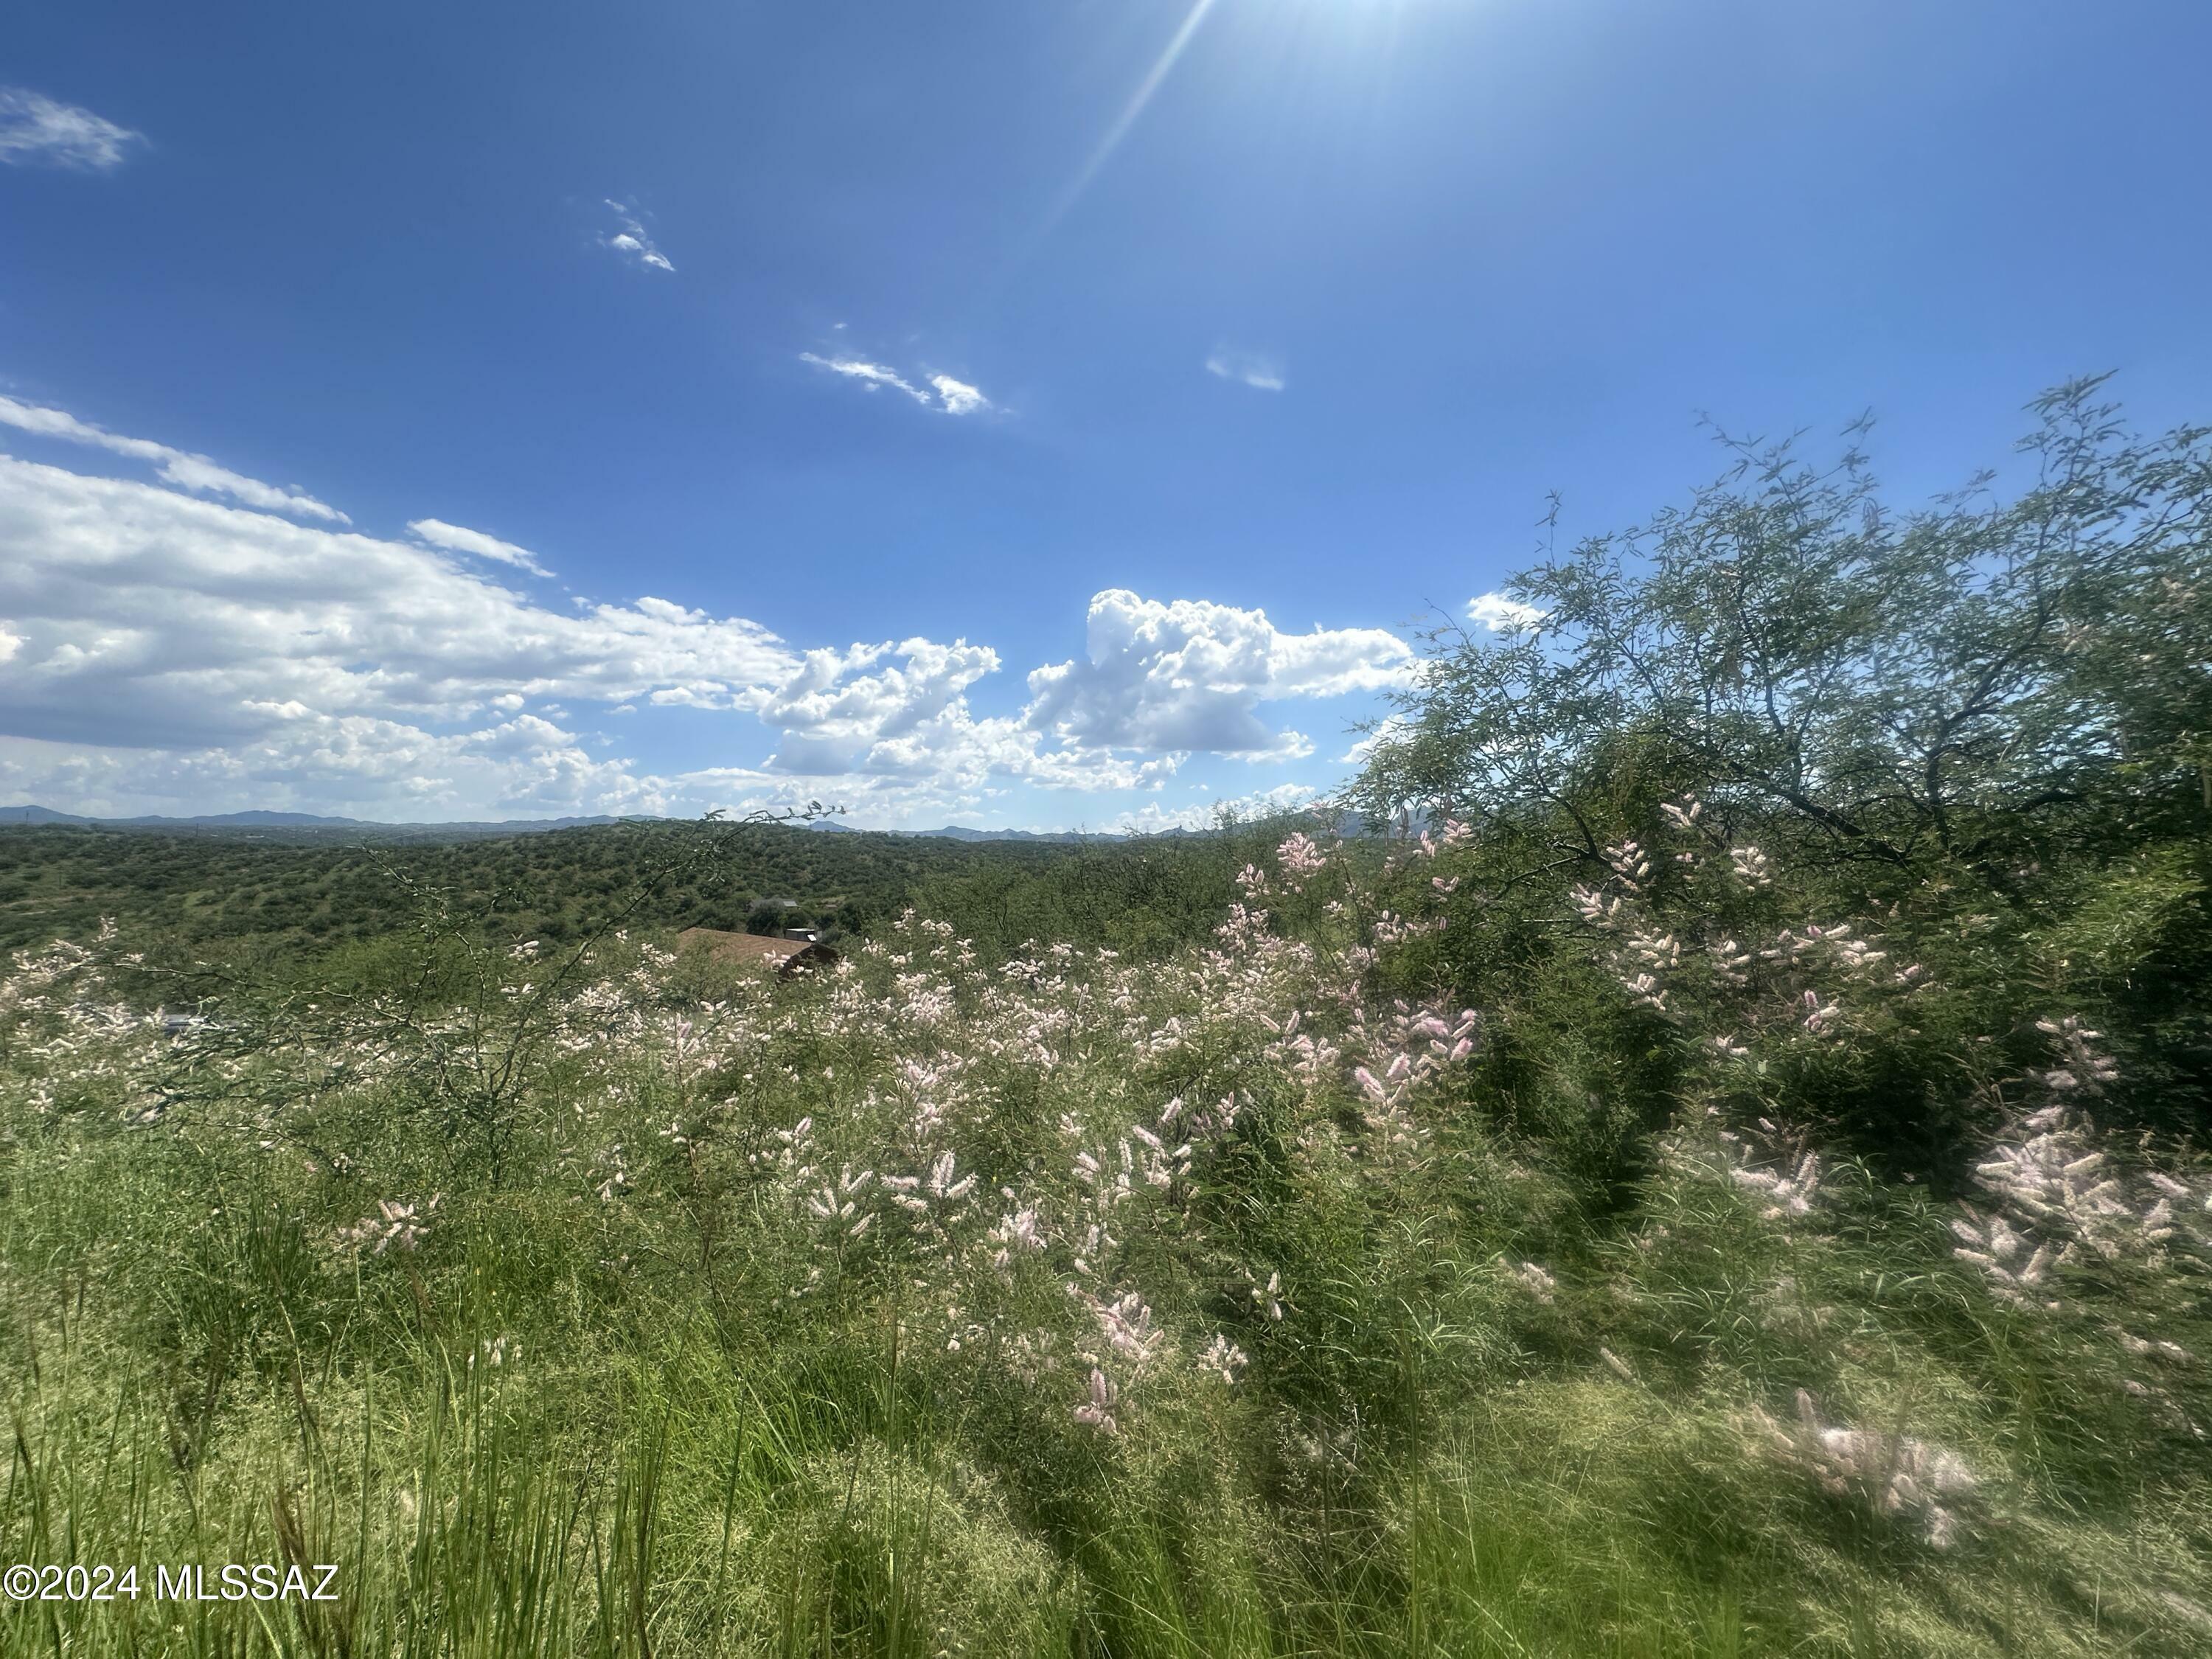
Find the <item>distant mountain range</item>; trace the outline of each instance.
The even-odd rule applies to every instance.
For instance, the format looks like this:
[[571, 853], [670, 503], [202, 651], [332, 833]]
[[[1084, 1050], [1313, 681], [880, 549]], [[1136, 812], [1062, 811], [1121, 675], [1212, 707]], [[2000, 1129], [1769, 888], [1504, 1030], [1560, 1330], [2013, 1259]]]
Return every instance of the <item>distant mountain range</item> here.
[[1121, 841], [1129, 837], [1115, 832], [1052, 831], [1041, 832], [1013, 829], [987, 830], [955, 826], [921, 830], [863, 831], [830, 818], [814, 821], [809, 827], [818, 831], [842, 833], [874, 833], [949, 839], [974, 842], [1068, 842]]
[[517, 834], [615, 823], [621, 820], [610, 817], [598, 817], [424, 823], [391, 823], [313, 814], [255, 810], [194, 817], [142, 816], [122, 818], [103, 818], [72, 814], [35, 805], [0, 807], [0, 824], [48, 825], [182, 830], [309, 830], [382, 832], [450, 833], [458, 835]]
[[[627, 820], [606, 816], [536, 819], [428, 823], [388, 823], [313, 814], [258, 810], [191, 817], [143, 816], [108, 819], [69, 813], [36, 805], [0, 807], [0, 825], [58, 826], [234, 834], [257, 831], [342, 832], [383, 836], [479, 838], [616, 824]], [[927, 830], [866, 831], [824, 817], [805, 826], [813, 831], [847, 834], [887, 834], [979, 842], [1014, 842], [1043, 843], [1113, 842], [1133, 838], [1120, 832], [1034, 831], [1013, 829], [987, 830], [951, 825]], [[1211, 832], [1177, 828], [1156, 833], [1171, 838]]]

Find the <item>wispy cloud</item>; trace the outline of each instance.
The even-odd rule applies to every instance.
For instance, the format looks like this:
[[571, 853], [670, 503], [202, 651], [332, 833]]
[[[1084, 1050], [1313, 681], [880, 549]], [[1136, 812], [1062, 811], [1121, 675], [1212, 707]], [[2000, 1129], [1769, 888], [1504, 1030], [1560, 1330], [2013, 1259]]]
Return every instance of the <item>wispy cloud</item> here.
[[860, 381], [872, 391], [890, 386], [926, 405], [932, 404], [931, 396], [887, 366], [850, 356], [826, 357], [809, 350], [800, 354], [800, 361], [829, 372]]
[[26, 88], [0, 88], [0, 161], [13, 165], [41, 165], [104, 171], [122, 164], [131, 144], [143, 142], [143, 136], [81, 107], [63, 103]]
[[1466, 611], [1470, 618], [1498, 634], [1533, 633], [1540, 629], [1549, 614], [1540, 608], [1495, 591], [1480, 595], [1469, 602]]
[[448, 550], [466, 553], [517, 567], [539, 577], [550, 577], [552, 574], [526, 549], [478, 531], [434, 519], [424, 519], [409, 522], [407, 531], [428, 544]]
[[225, 469], [206, 457], [185, 452], [155, 441], [117, 434], [60, 410], [32, 405], [0, 395], [0, 423], [37, 435], [102, 449], [116, 454], [155, 463], [158, 475], [166, 482], [190, 490], [227, 495], [248, 506], [341, 524], [351, 522], [343, 514], [301, 492], [264, 483]]
[[989, 412], [998, 408], [978, 387], [942, 373], [927, 375], [926, 386], [919, 385], [890, 366], [851, 356], [826, 356], [810, 351], [800, 353], [800, 361], [817, 368], [859, 382], [872, 392], [890, 387], [924, 406], [953, 416]]
[[1286, 387], [1286, 377], [1280, 359], [1267, 354], [1219, 346], [1205, 361], [1206, 372], [1221, 379], [1234, 381], [1255, 389], [1279, 392]]
[[616, 214], [622, 228], [602, 238], [602, 245], [620, 253], [642, 267], [673, 273], [676, 269], [671, 261], [659, 250], [638, 215], [629, 204], [607, 198], [605, 205]]
[[930, 384], [937, 390], [945, 413], [957, 416], [988, 411], [995, 406], [975, 386], [963, 382], [951, 376], [940, 374], [930, 376]]

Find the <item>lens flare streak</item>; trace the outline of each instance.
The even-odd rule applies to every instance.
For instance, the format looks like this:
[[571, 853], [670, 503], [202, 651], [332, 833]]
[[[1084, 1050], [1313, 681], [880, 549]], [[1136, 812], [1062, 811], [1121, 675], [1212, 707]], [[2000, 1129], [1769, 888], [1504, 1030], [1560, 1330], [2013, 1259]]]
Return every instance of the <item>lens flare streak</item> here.
[[1215, 0], [1195, 0], [1193, 7], [1077, 176], [1060, 196], [1040, 228], [1039, 237], [1050, 234], [1084, 195], [1127, 137], [1173, 68], [1215, 3]]

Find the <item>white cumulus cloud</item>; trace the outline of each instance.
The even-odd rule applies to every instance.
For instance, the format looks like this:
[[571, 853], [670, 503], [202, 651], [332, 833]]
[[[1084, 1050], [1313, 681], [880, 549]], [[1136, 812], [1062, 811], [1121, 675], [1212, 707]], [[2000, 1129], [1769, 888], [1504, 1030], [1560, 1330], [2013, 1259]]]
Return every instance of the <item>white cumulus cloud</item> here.
[[1383, 689], [1404, 682], [1413, 653], [1399, 636], [1378, 629], [1322, 629], [1289, 635], [1274, 627], [1264, 612], [1201, 601], [1155, 602], [1124, 590], [1108, 590], [1094, 596], [1089, 610], [1085, 656], [1031, 672], [1029, 721], [1075, 746], [1287, 757], [1311, 752], [1300, 733], [1273, 730], [1256, 715], [1260, 703]]
[[44, 165], [100, 171], [118, 167], [125, 159], [131, 145], [143, 142], [143, 136], [81, 107], [65, 104], [26, 88], [0, 88], [0, 162], [14, 165]]
[[[313, 520], [314, 504], [149, 441], [118, 439], [63, 411], [0, 404], [18, 428], [154, 460], [168, 482], [230, 496], [228, 501], [0, 454], [0, 797], [92, 811], [196, 811], [257, 805], [384, 817], [453, 817], [843, 802], [860, 823], [934, 823], [1002, 811], [1028, 791], [1099, 795], [1160, 789], [1199, 750], [1276, 759], [1310, 753], [1307, 739], [1257, 719], [1259, 705], [1395, 684], [1412, 654], [1394, 635], [1360, 628], [1284, 634], [1261, 611], [1108, 590], [1090, 604], [1085, 655], [1030, 674], [1025, 708], [981, 713], [969, 699], [1004, 664], [990, 646], [922, 638], [799, 649], [757, 623], [654, 597], [552, 608], [501, 583], [502, 568], [542, 569], [529, 549], [441, 519], [413, 520], [408, 538], [387, 538]], [[664, 777], [648, 771], [593, 721], [650, 708], [696, 710], [717, 762]]]
[[250, 737], [218, 746], [151, 749], [0, 737], [0, 786], [13, 799], [55, 804], [101, 816], [153, 811], [185, 815], [246, 805], [398, 820], [669, 811], [686, 805], [680, 784], [637, 773], [628, 759], [592, 755], [583, 738], [544, 719], [526, 715], [449, 734], [368, 716], [328, 714], [291, 702], [271, 709], [268, 721]]
[[930, 383], [937, 392], [945, 412], [956, 416], [986, 411], [994, 406], [978, 388], [945, 374], [939, 374], [930, 376]]
[[0, 615], [23, 643], [0, 668], [0, 730], [21, 737], [156, 748], [248, 742], [287, 718], [286, 708], [441, 727], [467, 720], [502, 696], [621, 700], [676, 684], [720, 687], [726, 695], [786, 678], [798, 659], [763, 627], [742, 619], [718, 619], [651, 598], [568, 614], [539, 607], [423, 547], [297, 524], [131, 482], [95, 478], [0, 456]]
[[966, 699], [969, 689], [1001, 665], [996, 651], [957, 640], [949, 646], [918, 638], [898, 642], [809, 651], [799, 672], [746, 705], [781, 738], [767, 773], [840, 780], [840, 787], [889, 779], [968, 793], [1018, 781], [1043, 788], [1080, 791], [1152, 787], [1174, 773], [1182, 757], [1170, 754], [1141, 760], [1045, 744], [1043, 732], [1018, 717], [976, 717]]
[[1384, 718], [1371, 730], [1360, 736], [1340, 758], [1345, 763], [1364, 765], [1378, 749], [1388, 746], [1413, 729], [1410, 722], [1400, 716], [1391, 715]]
[[[383, 816], [477, 816], [519, 811], [698, 810], [705, 805], [841, 799], [878, 823], [961, 810], [1015, 785], [1083, 790], [1144, 787], [1173, 772], [1175, 758], [1096, 757], [1050, 749], [1019, 719], [976, 717], [965, 693], [1000, 663], [989, 647], [921, 639], [799, 653], [757, 623], [651, 597], [565, 611], [539, 605], [424, 545], [301, 524], [134, 482], [90, 477], [0, 455], [0, 794], [92, 810], [189, 811], [251, 803]], [[745, 722], [717, 740], [757, 745], [766, 761], [657, 777], [593, 748], [553, 699], [617, 708], [683, 706]], [[449, 545], [481, 534], [435, 520], [416, 520], [416, 534]]]
[[1494, 591], [1480, 595], [1468, 603], [1467, 614], [1471, 619], [1487, 627], [1493, 633], [1504, 634], [1537, 631], [1549, 615], [1540, 608]]

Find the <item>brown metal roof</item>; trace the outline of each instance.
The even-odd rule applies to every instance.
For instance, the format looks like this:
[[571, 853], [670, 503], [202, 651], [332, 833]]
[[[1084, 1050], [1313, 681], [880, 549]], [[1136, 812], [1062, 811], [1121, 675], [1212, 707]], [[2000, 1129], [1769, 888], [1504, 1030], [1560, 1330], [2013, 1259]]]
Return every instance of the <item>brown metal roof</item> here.
[[838, 952], [825, 945], [702, 927], [682, 930], [676, 941], [679, 951], [693, 949], [704, 950], [720, 961], [759, 963], [787, 975], [803, 969], [832, 965], [841, 958]]

